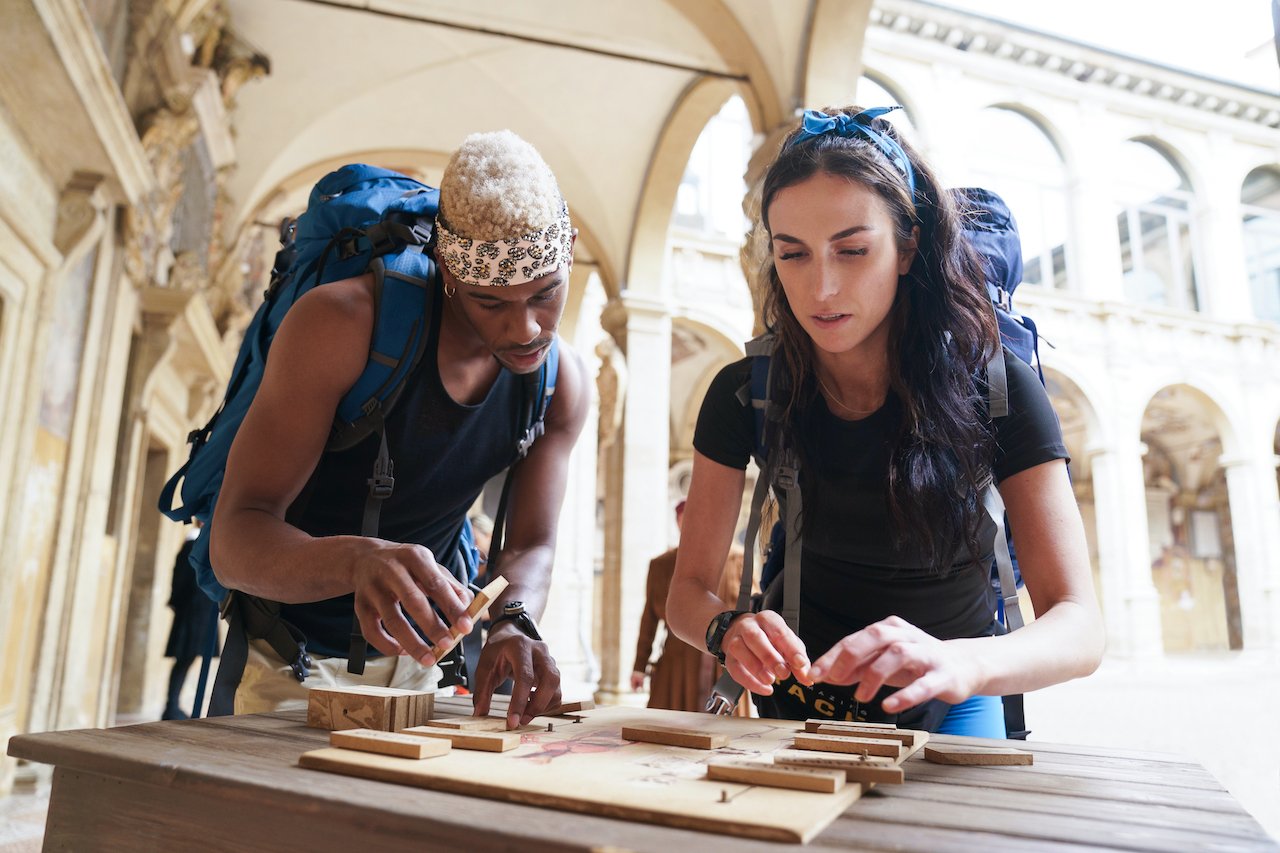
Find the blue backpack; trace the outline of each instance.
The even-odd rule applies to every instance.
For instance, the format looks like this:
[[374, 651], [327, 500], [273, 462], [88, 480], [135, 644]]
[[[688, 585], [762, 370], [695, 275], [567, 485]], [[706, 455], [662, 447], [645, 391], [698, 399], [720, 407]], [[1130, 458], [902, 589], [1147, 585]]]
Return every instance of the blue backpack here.
[[[227, 607], [229, 592], [217, 581], [209, 557], [211, 522], [232, 442], [260, 385], [272, 339], [290, 308], [311, 288], [370, 272], [374, 279], [375, 321], [368, 362], [359, 379], [340, 401], [325, 450], [349, 449], [373, 433], [383, 433], [383, 419], [396, 402], [425, 349], [436, 298], [436, 265], [431, 253], [435, 217], [439, 209], [439, 191], [396, 172], [355, 163], [325, 175], [312, 189], [306, 211], [295, 221], [282, 224], [281, 247], [263, 303], [246, 330], [222, 404], [205, 426], [189, 434], [190, 457], [166, 484], [159, 497], [159, 511], [174, 521], [202, 520], [204, 525], [190, 555], [199, 585], [209, 598]], [[545, 415], [554, 390], [558, 364], [558, 346], [554, 341], [542, 369], [527, 376], [517, 446], [520, 459], [543, 430]], [[362, 535], [377, 535], [380, 506], [393, 490], [393, 468], [384, 433], [370, 479]], [[303, 638], [295, 636], [277, 649], [302, 681], [310, 666]], [[462, 558], [470, 580], [478, 567], [469, 522], [463, 521]], [[353, 628], [353, 662], [363, 667], [364, 641]], [[503, 518], [495, 519], [495, 542], [500, 543]], [[182, 505], [174, 508], [174, 496], [180, 494]]]
[[[794, 632], [798, 628], [802, 537], [800, 531], [801, 502], [798, 455], [789, 446], [771, 448], [772, 425], [781, 418], [780, 408], [772, 403], [780, 377], [771, 370], [775, 339], [769, 332], [746, 343], [746, 353], [751, 359], [750, 380], [738, 393], [741, 402], [752, 407], [755, 426], [754, 456], [759, 472], [747, 525], [743, 579], [736, 610], [752, 609], [750, 600], [753, 554], [766, 495], [771, 487], [778, 492], [784, 516], [773, 525], [759, 586], [766, 591], [772, 582], [785, 572], [780, 613]], [[1011, 296], [1022, 277], [1021, 245], [1015, 222], [1006, 204], [996, 193], [980, 188], [952, 189], [951, 194], [961, 212], [964, 234], [981, 259], [1003, 346], [1036, 369], [1044, 382], [1038, 359], [1038, 335], [1034, 321], [1012, 310]], [[1017, 590], [1021, 583], [1003, 504], [993, 485], [982, 497], [984, 508], [997, 528], [991, 582], [997, 593], [998, 615], [1010, 631], [1022, 627]], [[987, 364], [988, 416], [993, 419], [1009, 415], [1007, 383], [1002, 350]], [[742, 689], [725, 673], [714, 688], [707, 709], [722, 712], [735, 706]], [[1026, 739], [1021, 695], [1004, 697], [1008, 737]]]

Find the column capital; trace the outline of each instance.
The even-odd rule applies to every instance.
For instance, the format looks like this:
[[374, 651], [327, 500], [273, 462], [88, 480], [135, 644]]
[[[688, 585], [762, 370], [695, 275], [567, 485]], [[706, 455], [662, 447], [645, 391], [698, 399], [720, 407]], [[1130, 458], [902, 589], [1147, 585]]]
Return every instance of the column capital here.
[[1250, 456], [1243, 454], [1235, 454], [1229, 455], [1223, 454], [1218, 460], [1218, 464], [1225, 469], [1256, 467], [1273, 469], [1280, 465], [1280, 456], [1272, 454], [1262, 454], [1254, 456]]
[[625, 309], [629, 320], [638, 317], [651, 317], [658, 318], [671, 316], [671, 305], [667, 300], [655, 298], [648, 294], [628, 289], [624, 289], [621, 293], [618, 302]]

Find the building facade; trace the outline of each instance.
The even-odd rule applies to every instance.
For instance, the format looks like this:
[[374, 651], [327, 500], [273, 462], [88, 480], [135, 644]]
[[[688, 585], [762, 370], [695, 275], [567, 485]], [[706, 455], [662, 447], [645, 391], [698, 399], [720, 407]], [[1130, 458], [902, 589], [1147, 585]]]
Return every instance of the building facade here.
[[[535, 21], [506, 1], [414, 4], [394, 13], [358, 3], [261, 3], [256, 0], [14, 0], [0, 34], [0, 742], [14, 733], [157, 717], [163, 703], [169, 571], [184, 532], [154, 511], [163, 482], [186, 459], [186, 435], [217, 407], [243, 327], [261, 299], [280, 218], [299, 212], [311, 182], [339, 163], [363, 159], [436, 181], [451, 149], [470, 131], [509, 126], [537, 145], [554, 168], [581, 231], [563, 332], [598, 377], [592, 421], [574, 455], [546, 630], [569, 686], [624, 701], [648, 561], [672, 541], [671, 506], [687, 486], [693, 424], [706, 385], [752, 333], [757, 317], [741, 203], [800, 107], [888, 97], [908, 107], [903, 126], [956, 184], [978, 182], [1005, 194], [1022, 220], [1029, 274], [1014, 303], [1041, 327], [1043, 366], [1073, 454], [1073, 476], [1089, 531], [1113, 654], [1144, 655], [1207, 648], [1280, 648], [1280, 432], [1280, 193], [1280, 96], [1107, 53], [913, 0], [637, 1], [623, 9], [587, 0], [559, 0]], [[343, 61], [317, 63], [315, 44], [343, 44]], [[0, 793], [32, 770], [0, 763]]]

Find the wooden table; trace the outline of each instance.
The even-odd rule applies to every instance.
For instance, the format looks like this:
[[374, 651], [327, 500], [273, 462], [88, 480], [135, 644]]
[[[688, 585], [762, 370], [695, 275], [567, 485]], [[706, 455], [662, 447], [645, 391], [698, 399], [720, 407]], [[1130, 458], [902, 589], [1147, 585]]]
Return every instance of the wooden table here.
[[[461, 796], [305, 770], [295, 765], [301, 752], [327, 745], [327, 732], [306, 728], [304, 711], [15, 736], [9, 744], [9, 755], [55, 766], [45, 841], [45, 850], [121, 850], [370, 851], [394, 849], [493, 851], [634, 850], [660, 853], [732, 851], [832, 850], [1011, 851], [1114, 848], [1133, 850], [1276, 850], [1280, 848], [1202, 766], [1176, 756], [1054, 744], [963, 740], [990, 745], [1014, 745], [1036, 753], [1032, 768], [935, 766], [916, 757], [905, 763], [907, 784], [879, 787], [864, 796], [806, 847], [728, 837]], [[935, 736], [936, 744], [963, 739]]]

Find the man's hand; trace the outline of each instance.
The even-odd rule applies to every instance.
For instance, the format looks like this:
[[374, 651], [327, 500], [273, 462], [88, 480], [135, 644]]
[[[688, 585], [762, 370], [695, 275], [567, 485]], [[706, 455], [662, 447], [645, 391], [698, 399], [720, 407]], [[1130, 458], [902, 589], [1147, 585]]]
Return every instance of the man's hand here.
[[630, 685], [632, 692], [639, 692], [643, 687], [646, 677], [645, 673], [640, 671], [633, 671], [630, 676]]
[[437, 564], [430, 550], [421, 546], [394, 543], [382, 540], [369, 540], [372, 547], [356, 559], [351, 574], [357, 613], [365, 639], [379, 651], [388, 655], [407, 654], [425, 666], [435, 665], [437, 659], [432, 646], [425, 642], [410, 623], [410, 618], [434, 646], [450, 640], [451, 630], [435, 611], [436, 607], [453, 628], [465, 635], [472, 629], [472, 620], [465, 614], [473, 595], [451, 573]]
[[508, 676], [514, 681], [507, 717], [508, 730], [526, 725], [535, 717], [561, 705], [560, 674], [545, 642], [535, 641], [510, 622], [504, 622], [491, 631], [478, 662], [474, 688], [474, 706], [476, 716], [488, 716], [493, 692]]

